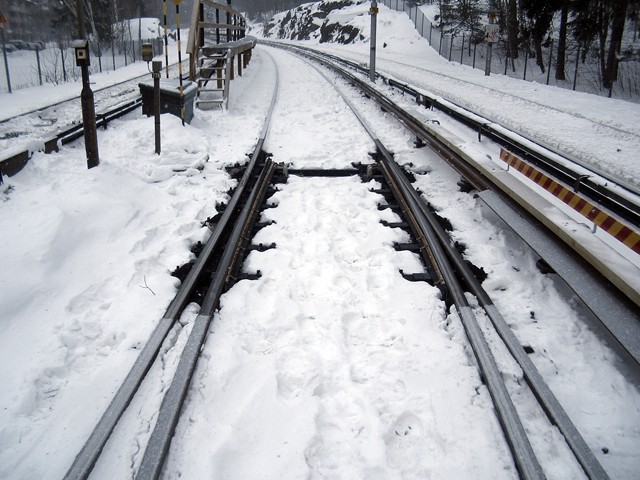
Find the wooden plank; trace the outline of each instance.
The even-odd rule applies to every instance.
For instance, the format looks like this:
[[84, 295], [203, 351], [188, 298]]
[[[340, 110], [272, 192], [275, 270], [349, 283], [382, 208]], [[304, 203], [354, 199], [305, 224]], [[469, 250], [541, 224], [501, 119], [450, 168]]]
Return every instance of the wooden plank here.
[[211, 0], [200, 0], [201, 3], [210, 7], [237, 15], [241, 16], [241, 13], [234, 9], [232, 7], [225, 4], [220, 4]]
[[243, 31], [247, 28], [244, 26], [222, 23], [200, 22], [198, 24], [198, 28], [213, 29], [220, 29], [239, 30]]

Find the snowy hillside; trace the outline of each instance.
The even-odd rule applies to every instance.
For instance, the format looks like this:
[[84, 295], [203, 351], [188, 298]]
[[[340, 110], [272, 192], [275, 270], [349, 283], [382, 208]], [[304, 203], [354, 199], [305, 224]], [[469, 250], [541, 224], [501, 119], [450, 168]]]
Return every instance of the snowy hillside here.
[[368, 40], [368, 32], [364, 34], [365, 28], [369, 21], [368, 12], [370, 3], [363, 0], [336, 0], [304, 4], [292, 10], [275, 15], [265, 27], [264, 32], [265, 37], [294, 40], [316, 40], [320, 43], [332, 42], [346, 44]]
[[[275, 15], [262, 31], [252, 33], [267, 38], [300, 41], [305, 40], [318, 44], [332, 44], [330, 43], [357, 45], [368, 50], [369, 46], [371, 19], [369, 14], [370, 2], [362, 0], [330, 0], [305, 4], [292, 10]], [[404, 12], [396, 12], [380, 4], [381, 14], [377, 18], [378, 26], [377, 35], [378, 49], [388, 54], [406, 54], [409, 49], [425, 43], [409, 18]]]

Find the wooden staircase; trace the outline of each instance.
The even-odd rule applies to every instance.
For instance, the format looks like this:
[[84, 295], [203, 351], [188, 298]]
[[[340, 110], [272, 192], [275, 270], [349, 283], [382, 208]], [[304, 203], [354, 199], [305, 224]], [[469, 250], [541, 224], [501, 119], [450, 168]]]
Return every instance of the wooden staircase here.
[[219, 106], [225, 110], [228, 106], [230, 83], [234, 76], [234, 69], [237, 59], [237, 74], [241, 76], [251, 57], [251, 52], [257, 42], [255, 38], [246, 36], [246, 21], [242, 14], [231, 7], [231, 0], [227, 0], [226, 5], [213, 0], [194, 0], [191, 24], [187, 46], [187, 51], [190, 57], [189, 67], [190, 79], [197, 84], [195, 107], [202, 109], [209, 109]]
[[196, 79], [198, 89], [196, 95], [195, 104], [197, 108], [203, 109], [210, 109], [216, 106], [227, 108], [229, 95], [229, 87], [231, 79], [231, 52], [228, 48], [226, 52], [216, 51], [204, 47], [199, 49], [198, 68], [198, 75]]

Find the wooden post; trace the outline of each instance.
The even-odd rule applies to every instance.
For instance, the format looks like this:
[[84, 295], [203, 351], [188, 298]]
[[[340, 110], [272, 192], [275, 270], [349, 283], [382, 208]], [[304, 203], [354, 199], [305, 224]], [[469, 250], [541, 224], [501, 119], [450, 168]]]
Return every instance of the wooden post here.
[[236, 60], [232, 57], [229, 65], [228, 68], [230, 68], [230, 77], [229, 75], [230, 80], [234, 80], [234, 75], [235, 77], [234, 70], [234, 60]]
[[223, 88], [223, 76], [222, 67], [224, 63], [224, 60], [218, 60], [216, 63], [217, 86], [218, 90]]
[[237, 58], [237, 63], [238, 75], [241, 76], [242, 76], [242, 54], [239, 54]]

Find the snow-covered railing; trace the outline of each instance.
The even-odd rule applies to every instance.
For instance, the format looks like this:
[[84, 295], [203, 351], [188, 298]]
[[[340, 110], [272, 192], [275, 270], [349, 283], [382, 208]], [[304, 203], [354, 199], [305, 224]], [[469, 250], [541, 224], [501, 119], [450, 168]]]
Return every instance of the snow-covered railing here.
[[190, 74], [193, 79], [196, 75], [197, 61], [199, 48], [210, 46], [239, 41], [246, 36], [246, 20], [242, 14], [231, 7], [230, 2], [226, 4], [218, 3], [212, 0], [196, 0], [193, 7], [189, 35], [187, 43], [187, 51], [190, 55]]

